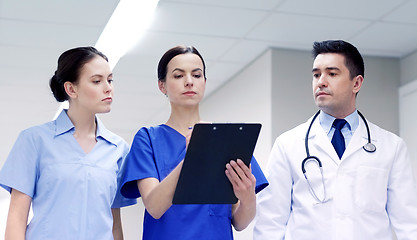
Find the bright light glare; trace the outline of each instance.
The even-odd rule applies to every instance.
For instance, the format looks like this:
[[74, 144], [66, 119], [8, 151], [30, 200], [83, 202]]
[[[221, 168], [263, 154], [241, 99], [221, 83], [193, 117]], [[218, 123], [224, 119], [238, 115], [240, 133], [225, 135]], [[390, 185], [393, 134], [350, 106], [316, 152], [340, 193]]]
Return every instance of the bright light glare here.
[[154, 12], [158, 2], [158, 0], [121, 0], [113, 13], [113, 14], [103, 31], [95, 46], [99, 50], [103, 52], [108, 58], [112, 70], [121, 57], [138, 42], [152, 21]]
[[[134, 46], [137, 44], [152, 21], [155, 10], [159, 0], [120, 0], [120, 1], [104, 29], [97, 42], [95, 48], [104, 53], [109, 60], [110, 69], [113, 69], [124, 54]], [[53, 119], [57, 118], [63, 109], [68, 109], [69, 106], [67, 100], [66, 102], [61, 103]]]

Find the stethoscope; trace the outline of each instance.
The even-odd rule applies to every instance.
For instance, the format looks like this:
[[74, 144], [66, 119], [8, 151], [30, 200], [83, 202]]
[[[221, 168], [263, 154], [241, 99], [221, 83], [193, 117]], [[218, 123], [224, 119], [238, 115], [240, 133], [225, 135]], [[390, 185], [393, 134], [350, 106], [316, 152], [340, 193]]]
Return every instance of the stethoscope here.
[[[314, 156], [311, 156], [309, 152], [308, 141], [310, 131], [313, 124], [320, 112], [320, 109], [314, 116], [312, 119], [307, 131], [305, 139], [305, 147], [307, 156], [302, 162], [301, 166], [303, 174], [309, 186], [310, 191], [314, 198], [321, 203], [325, 203], [326, 201], [326, 188], [324, 183], [324, 179], [322, 167], [322, 164], [318, 157]], [[323, 188], [323, 199], [319, 199], [317, 195], [312, 187], [310, 182], [307, 177], [305, 168], [305, 164], [310, 161], [316, 161], [319, 167], [321, 175]], [[367, 122], [364, 116], [358, 111], [357, 111], [360, 117], [361, 117], [365, 124], [367, 131], [368, 143], [363, 146], [363, 149], [367, 152], [372, 153], [376, 151], [376, 147], [371, 141], [371, 139], [369, 127]]]

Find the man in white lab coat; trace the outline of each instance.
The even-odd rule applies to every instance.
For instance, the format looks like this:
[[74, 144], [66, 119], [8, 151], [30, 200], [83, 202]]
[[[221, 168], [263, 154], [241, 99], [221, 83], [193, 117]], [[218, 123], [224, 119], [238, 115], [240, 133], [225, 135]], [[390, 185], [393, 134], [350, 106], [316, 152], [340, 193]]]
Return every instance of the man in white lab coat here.
[[[316, 118], [311, 118], [305, 123], [283, 134], [277, 138], [270, 155], [267, 177], [270, 184], [259, 196], [254, 236], [254, 240], [328, 240], [352, 239], [357, 240], [392, 240], [392, 230], [400, 240], [417, 239], [417, 186], [412, 172], [412, 168], [405, 144], [401, 138], [371, 123], [367, 123], [356, 110], [356, 96], [362, 85], [364, 78], [364, 65], [362, 57], [354, 46], [344, 41], [333, 41], [315, 42], [313, 49], [314, 62], [312, 71], [313, 79], [312, 84], [315, 103], [320, 110]], [[307, 153], [318, 158], [310, 158], [303, 162]], [[335, 119], [342, 124], [339, 128], [334, 122]], [[305, 141], [309, 126], [308, 141]], [[319, 167], [319, 161], [322, 166], [322, 173]], [[366, 124], [370, 125], [368, 132]], [[305, 171], [303, 175], [302, 164]], [[307, 142], [308, 151], [305, 147]]]

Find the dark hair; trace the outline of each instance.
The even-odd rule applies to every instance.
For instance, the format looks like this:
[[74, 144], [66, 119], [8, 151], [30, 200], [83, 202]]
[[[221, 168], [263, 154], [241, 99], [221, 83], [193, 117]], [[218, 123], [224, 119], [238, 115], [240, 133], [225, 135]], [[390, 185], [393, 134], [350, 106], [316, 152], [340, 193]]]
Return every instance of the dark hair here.
[[201, 60], [203, 64], [203, 72], [205, 80], [206, 78], [206, 67], [203, 58], [196, 48], [192, 46], [185, 46], [181, 45], [172, 48], [167, 51], [161, 58], [158, 65], [157, 72], [158, 76], [158, 80], [164, 82], [166, 81], [167, 69], [168, 63], [176, 56], [182, 54], [190, 53], [195, 54], [200, 57]]
[[66, 92], [64, 88], [64, 83], [66, 82], [77, 83], [78, 81], [79, 75], [83, 66], [92, 59], [97, 56], [99, 56], [108, 61], [107, 57], [102, 53], [93, 47], [79, 47], [77, 48], [70, 49], [61, 54], [58, 60], [58, 65], [54, 75], [50, 80], [49, 84], [53, 94], [55, 98], [58, 102], [62, 102], [69, 99], [69, 97]]
[[320, 54], [329, 53], [337, 53], [343, 55], [345, 58], [345, 64], [348, 69], [350, 73], [350, 78], [352, 79], [357, 76], [361, 74], [364, 78], [364, 61], [361, 55], [355, 46], [349, 43], [342, 40], [328, 40], [326, 41], [318, 42], [314, 42], [312, 52], [314, 59]]

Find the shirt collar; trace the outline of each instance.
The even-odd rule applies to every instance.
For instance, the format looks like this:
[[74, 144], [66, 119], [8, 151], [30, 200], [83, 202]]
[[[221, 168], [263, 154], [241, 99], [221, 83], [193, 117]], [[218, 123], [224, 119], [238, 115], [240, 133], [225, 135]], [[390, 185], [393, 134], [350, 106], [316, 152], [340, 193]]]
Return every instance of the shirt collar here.
[[[333, 122], [336, 118], [322, 111], [320, 111], [319, 118], [320, 124], [327, 134], [330, 132]], [[359, 116], [356, 109], [352, 114], [348, 115], [345, 119], [348, 123], [348, 125], [347, 126], [352, 133], [352, 135], [357, 128], [359, 124]]]
[[55, 121], [56, 129], [55, 136], [57, 136], [65, 133], [74, 129], [74, 125], [73, 124], [69, 118], [67, 114], [67, 110], [63, 109]]
[[[59, 115], [55, 121], [56, 129], [55, 136], [57, 136], [65, 133], [70, 131], [74, 131], [75, 127], [70, 119], [67, 114], [67, 110], [65, 108]], [[96, 131], [96, 138], [101, 138], [117, 146], [118, 140], [115, 134], [114, 134], [107, 129], [103, 124], [100, 119], [99, 120], [96, 115], [97, 130]]]
[[118, 136], [107, 129], [98, 117], [96, 115], [97, 131], [97, 138], [100, 137], [104, 139], [110, 143], [114, 144], [116, 147], [119, 140]]

